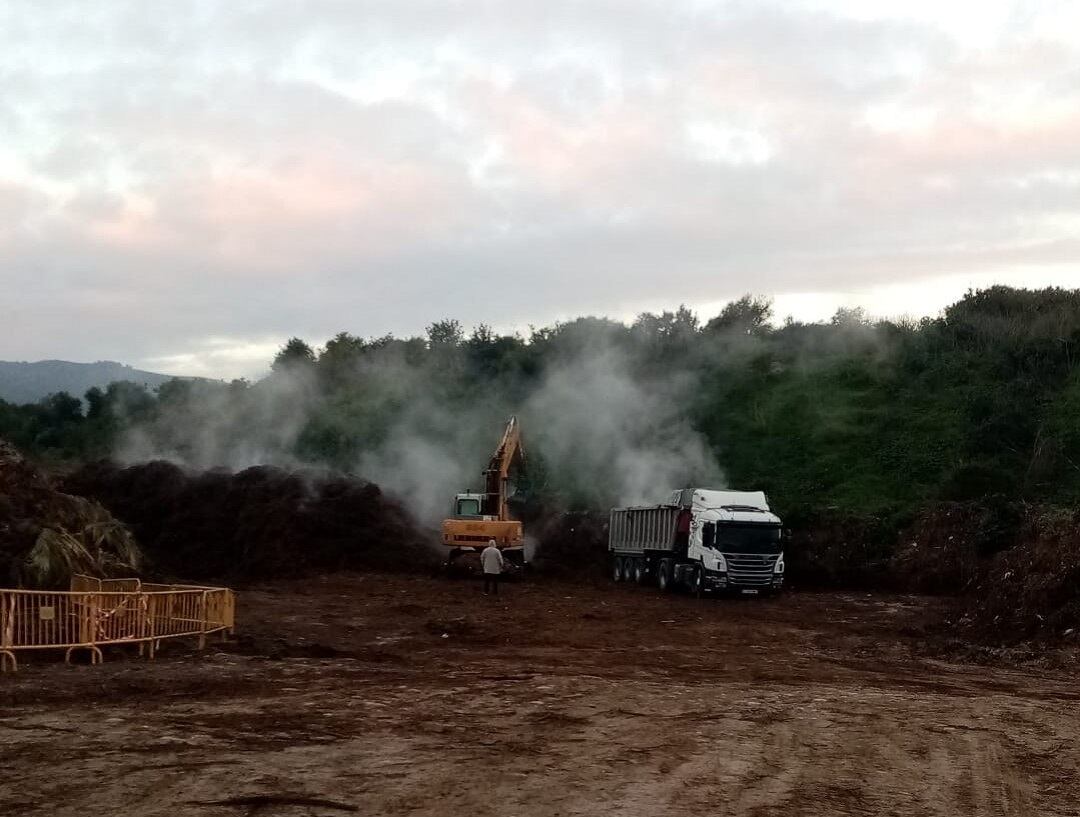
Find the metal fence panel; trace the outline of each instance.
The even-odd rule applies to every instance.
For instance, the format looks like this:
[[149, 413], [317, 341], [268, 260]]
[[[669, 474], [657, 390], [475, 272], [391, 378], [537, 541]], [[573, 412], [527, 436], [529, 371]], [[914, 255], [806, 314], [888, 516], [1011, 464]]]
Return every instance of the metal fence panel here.
[[91, 649], [96, 663], [101, 658], [100, 647], [111, 644], [137, 643], [148, 646], [151, 657], [160, 639], [198, 636], [200, 647], [204, 646], [207, 634], [232, 631], [235, 625], [235, 597], [230, 589], [184, 585], [144, 585], [137, 579], [100, 580], [92, 577], [77, 576], [72, 579], [70, 591], [45, 591], [0, 589], [0, 671], [16, 665], [16, 651], [41, 649], [68, 649], [68, 659], [73, 649]]

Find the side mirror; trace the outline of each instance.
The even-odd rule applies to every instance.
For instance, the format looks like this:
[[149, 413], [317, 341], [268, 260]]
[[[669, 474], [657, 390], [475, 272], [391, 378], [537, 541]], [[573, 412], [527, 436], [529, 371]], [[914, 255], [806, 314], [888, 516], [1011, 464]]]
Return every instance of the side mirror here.
[[792, 537], [792, 532], [790, 528], [785, 528], [782, 532], [782, 539], [785, 541], [790, 541]]

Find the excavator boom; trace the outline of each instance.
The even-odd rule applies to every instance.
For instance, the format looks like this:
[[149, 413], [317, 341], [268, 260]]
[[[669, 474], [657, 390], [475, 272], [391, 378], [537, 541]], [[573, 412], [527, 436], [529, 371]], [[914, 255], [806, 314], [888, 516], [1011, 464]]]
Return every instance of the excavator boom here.
[[488, 513], [503, 521], [510, 521], [508, 506], [509, 494], [509, 477], [511, 468], [515, 461], [522, 465], [524, 464], [524, 450], [521, 439], [520, 428], [517, 418], [512, 416], [508, 422], [500, 443], [490, 461], [489, 466], [484, 472]]

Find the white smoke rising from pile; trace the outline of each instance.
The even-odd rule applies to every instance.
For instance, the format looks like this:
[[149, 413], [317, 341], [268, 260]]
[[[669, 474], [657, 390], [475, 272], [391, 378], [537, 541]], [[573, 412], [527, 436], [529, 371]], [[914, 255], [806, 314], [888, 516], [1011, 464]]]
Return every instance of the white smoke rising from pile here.
[[449, 511], [454, 494], [470, 489], [482, 490], [482, 472], [510, 413], [520, 415], [526, 451], [542, 458], [547, 472], [547, 488], [561, 495], [623, 504], [661, 502], [675, 488], [691, 485], [724, 486], [723, 473], [705, 440], [685, 419], [685, 407], [695, 384], [689, 376], [670, 376], [647, 384], [636, 382], [622, 353], [610, 348], [581, 355], [550, 370], [519, 407], [502, 397], [479, 395], [466, 405], [446, 406], [420, 389], [402, 411], [385, 440], [358, 460], [357, 472], [405, 500], [420, 520], [433, 525]]
[[160, 415], [151, 423], [133, 422], [114, 453], [118, 461], [129, 464], [160, 458], [197, 471], [220, 467], [235, 471], [257, 465], [276, 465], [291, 469], [301, 464], [293, 452], [298, 438], [319, 403], [314, 372], [298, 368], [277, 373], [248, 389], [234, 388], [196, 382], [180, 383], [185, 392], [176, 400], [159, 399]]
[[724, 486], [724, 476], [704, 437], [689, 425], [687, 406], [699, 384], [688, 374], [636, 377], [626, 352], [604, 345], [549, 363], [540, 380], [511, 399], [495, 382], [476, 394], [446, 394], [428, 366], [409, 366], [400, 354], [367, 356], [354, 372], [356, 396], [342, 406], [322, 393], [311, 370], [282, 371], [246, 390], [193, 390], [188, 399], [169, 406], [152, 426], [134, 426], [117, 455], [127, 463], [162, 457], [200, 470], [221, 465], [233, 469], [260, 464], [297, 467], [296, 445], [311, 423], [329, 415], [354, 438], [357, 450], [350, 469], [402, 500], [420, 522], [435, 525], [449, 512], [454, 494], [483, 486], [481, 473], [498, 441], [508, 416], [519, 414], [528, 458], [543, 463], [547, 491], [579, 505], [656, 503], [665, 499], [672, 489], [692, 485]]
[[550, 372], [524, 409], [532, 439], [536, 440], [553, 470], [566, 482], [580, 488], [598, 485], [607, 486], [604, 492], [621, 504], [653, 503], [662, 500], [672, 489], [692, 484], [723, 485], [723, 473], [703, 437], [687, 423], [685, 404], [692, 394], [694, 384], [691, 377], [674, 375], [645, 384], [632, 377], [623, 354], [609, 348], [586, 355]]

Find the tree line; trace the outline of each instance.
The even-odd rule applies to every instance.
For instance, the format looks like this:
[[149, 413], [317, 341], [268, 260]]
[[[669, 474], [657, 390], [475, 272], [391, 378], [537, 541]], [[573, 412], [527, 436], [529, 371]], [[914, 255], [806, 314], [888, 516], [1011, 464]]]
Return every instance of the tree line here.
[[[969, 293], [938, 316], [917, 321], [871, 320], [859, 310], [841, 310], [827, 323], [774, 322], [770, 300], [746, 295], [704, 323], [688, 309], [643, 314], [630, 324], [592, 316], [532, 330], [526, 335], [502, 335], [482, 325], [467, 332], [455, 319], [435, 322], [423, 338], [363, 337], [342, 331], [318, 350], [297, 337], [282, 346], [265, 380], [226, 383], [173, 380], [152, 391], [126, 382], [89, 390], [81, 399], [61, 392], [29, 406], [0, 403], [0, 435], [41, 460], [80, 461], [107, 456], [135, 429], [181, 452], [201, 425], [194, 408], [229, 421], [216, 430], [275, 456], [347, 470], [391, 432], [399, 412], [420, 394], [454, 413], [482, 401], [510, 409], [553, 369], [594, 349], [614, 350], [640, 382], [669, 383], [674, 374], [690, 386], [677, 394], [679, 415], [708, 441], [732, 486], [766, 490], [779, 509], [833, 507], [858, 513], [907, 514], [929, 502], [999, 497], [1040, 503], [1073, 504], [1080, 496], [1080, 290], [992, 288]], [[590, 498], [569, 496], [568, 504], [582, 504]], [[543, 450], [535, 455], [542, 473]]]

